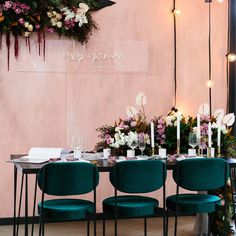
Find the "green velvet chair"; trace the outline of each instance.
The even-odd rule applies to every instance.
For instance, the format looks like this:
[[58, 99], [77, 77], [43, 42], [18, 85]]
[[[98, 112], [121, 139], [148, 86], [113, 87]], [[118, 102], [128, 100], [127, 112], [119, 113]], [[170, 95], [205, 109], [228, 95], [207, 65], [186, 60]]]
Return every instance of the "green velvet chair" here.
[[[88, 220], [87, 227], [87, 235], [89, 235], [89, 219], [93, 219], [94, 223], [94, 235], [96, 235], [96, 188], [98, 184], [99, 180], [99, 174], [97, 168], [93, 165], [89, 163], [81, 162], [63, 162], [59, 163], [50, 163], [43, 167], [40, 171], [38, 175], [38, 184], [42, 192], [42, 199], [38, 206], [38, 210], [40, 217], [39, 236], [44, 235], [44, 221], [47, 219], [55, 219], [58, 221], [72, 221], [86, 219]], [[93, 201], [91, 201], [75, 198], [62, 198], [50, 200], [44, 200], [45, 194], [56, 196], [64, 196], [79, 195], [88, 193], [93, 191]]]
[[[114, 196], [108, 198], [103, 201], [103, 210], [104, 214], [103, 227], [103, 235], [105, 235], [105, 218], [109, 217], [115, 219], [115, 236], [117, 236], [117, 218], [144, 218], [144, 235], [147, 235], [147, 218], [150, 217], [155, 216], [158, 214], [163, 216], [163, 234], [165, 234], [165, 191], [166, 169], [166, 164], [159, 160], [132, 160], [130, 161], [126, 161], [120, 162], [115, 165], [110, 172], [110, 181], [114, 188]], [[163, 186], [163, 201], [164, 207], [160, 209], [158, 200], [154, 198], [138, 195], [139, 194], [147, 193], [155, 191], [161, 188]], [[130, 195], [118, 195], [117, 193], [119, 191]]]
[[174, 235], [177, 236], [177, 218], [179, 214], [186, 215], [191, 215], [197, 213], [210, 213], [215, 212], [217, 208], [221, 203], [221, 199], [217, 196], [209, 194], [199, 194], [195, 193], [181, 194], [179, 192], [179, 187], [192, 191], [203, 191], [214, 190], [224, 186], [226, 187], [226, 184], [228, 176], [228, 164], [225, 160], [216, 158], [197, 158], [195, 159], [187, 159], [177, 162], [174, 168], [173, 173], [173, 178], [177, 185], [176, 191], [176, 195], [168, 196], [166, 200], [166, 204], [168, 212], [167, 215], [167, 236], [168, 234], [168, 216], [171, 211], [175, 213], [175, 222]]

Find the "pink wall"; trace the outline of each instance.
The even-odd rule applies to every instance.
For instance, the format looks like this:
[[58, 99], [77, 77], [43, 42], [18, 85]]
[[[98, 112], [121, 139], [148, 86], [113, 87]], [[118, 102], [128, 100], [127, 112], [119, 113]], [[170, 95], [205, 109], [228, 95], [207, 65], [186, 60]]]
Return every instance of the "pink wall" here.
[[[140, 91], [144, 92], [148, 98], [146, 112], [149, 117], [156, 115], [166, 114], [173, 104], [174, 83], [173, 76], [173, 21], [171, 13], [172, 0], [141, 1], [133, 0], [119, 0], [116, 5], [93, 14], [100, 27], [99, 31], [94, 33], [87, 48], [67, 39], [59, 39], [54, 35], [47, 35], [47, 55], [45, 63], [37, 54], [36, 38], [31, 40], [31, 56], [21, 40], [20, 56], [17, 62], [13, 56], [13, 45], [11, 49], [11, 70], [7, 72], [6, 59], [6, 50], [4, 46], [0, 54], [0, 132], [2, 136], [0, 140], [1, 166], [0, 193], [0, 217], [12, 217], [13, 189], [13, 165], [5, 163], [11, 153], [25, 153], [33, 146], [42, 146], [59, 147], [70, 146], [71, 134], [80, 133], [85, 135], [91, 150], [98, 140], [95, 129], [104, 124], [113, 123], [117, 118], [125, 116], [125, 110], [126, 106], [135, 104], [135, 95]], [[195, 114], [199, 105], [208, 99], [207, 89], [205, 83], [208, 78], [208, 51], [207, 36], [208, 30], [207, 19], [208, 7], [203, 0], [177, 0], [177, 7], [183, 12], [178, 18], [178, 72], [178, 105], [185, 113]], [[221, 4], [214, 2], [213, 6], [212, 27], [213, 79], [215, 83], [213, 90], [213, 109], [225, 107], [226, 83], [225, 58], [226, 50], [227, 18], [227, 7], [226, 2]], [[112, 193], [106, 174], [102, 174], [98, 195], [99, 201]], [[174, 185], [169, 178], [168, 183], [168, 193], [174, 192]], [[106, 59], [102, 59], [106, 53]]]

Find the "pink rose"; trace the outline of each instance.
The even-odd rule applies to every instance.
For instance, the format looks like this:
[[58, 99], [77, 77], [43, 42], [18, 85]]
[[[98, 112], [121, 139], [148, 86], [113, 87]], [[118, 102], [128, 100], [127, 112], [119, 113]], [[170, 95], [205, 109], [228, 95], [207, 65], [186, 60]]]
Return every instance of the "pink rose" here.
[[22, 25], [24, 25], [24, 23], [25, 23], [23, 18], [21, 18], [17, 21]]
[[13, 2], [11, 1], [6, 1], [4, 5], [4, 9], [6, 10], [12, 7]]
[[37, 30], [41, 27], [39, 24], [36, 24], [35, 27]]
[[22, 12], [20, 8], [17, 8], [14, 10], [16, 14], [20, 14]]

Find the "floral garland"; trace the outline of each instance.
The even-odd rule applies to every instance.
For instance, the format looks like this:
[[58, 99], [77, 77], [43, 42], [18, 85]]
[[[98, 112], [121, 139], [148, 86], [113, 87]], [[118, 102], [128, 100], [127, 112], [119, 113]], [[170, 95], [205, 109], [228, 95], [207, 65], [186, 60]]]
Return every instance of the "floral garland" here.
[[35, 31], [38, 35], [39, 55], [41, 54], [41, 45], [43, 42], [43, 53], [45, 59], [45, 32], [56, 32], [59, 36], [63, 36], [76, 39], [82, 44], [86, 44], [93, 32], [99, 28], [91, 16], [91, 11], [97, 10], [104, 7], [114, 4], [114, 2], [108, 0], [104, 1], [96, 0], [50, 0], [46, 1], [42, 0], [41, 1], [29, 0], [0, 0], [0, 50], [2, 46], [2, 35], [6, 33], [6, 44], [8, 52], [8, 69], [9, 71], [10, 51], [11, 41], [10, 36], [13, 35], [15, 40], [14, 45], [15, 57], [17, 58], [19, 54], [19, 46], [18, 37], [24, 37], [28, 46], [30, 52], [30, 37]]

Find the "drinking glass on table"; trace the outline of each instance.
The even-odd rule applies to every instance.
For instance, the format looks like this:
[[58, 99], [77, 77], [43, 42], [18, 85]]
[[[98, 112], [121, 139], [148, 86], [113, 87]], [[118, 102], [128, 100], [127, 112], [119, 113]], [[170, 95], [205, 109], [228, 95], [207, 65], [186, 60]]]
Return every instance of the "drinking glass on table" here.
[[146, 144], [144, 140], [140, 140], [142, 141], [139, 140], [139, 149], [140, 149], [142, 157], [143, 157], [143, 153], [146, 147]]
[[139, 144], [138, 143], [138, 139], [134, 139], [130, 141], [128, 146], [133, 150], [133, 153], [135, 153], [135, 148], [137, 148]]
[[81, 156], [81, 152], [82, 142], [81, 135], [72, 135], [72, 146], [74, 153], [74, 158], [79, 158], [80, 160]]
[[189, 136], [189, 145], [194, 149], [198, 144], [197, 139], [197, 135], [195, 133], [191, 133], [190, 131]]

